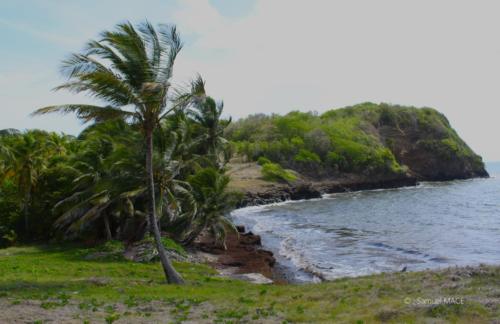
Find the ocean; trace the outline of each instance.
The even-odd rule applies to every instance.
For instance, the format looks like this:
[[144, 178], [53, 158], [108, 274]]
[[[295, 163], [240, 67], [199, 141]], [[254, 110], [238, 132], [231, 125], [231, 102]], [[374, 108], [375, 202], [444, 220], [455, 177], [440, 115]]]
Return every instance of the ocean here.
[[261, 235], [264, 248], [272, 251], [280, 264], [296, 283], [350, 276], [356, 276], [384, 272], [401, 271], [405, 266], [408, 271], [439, 268], [459, 265], [500, 264], [500, 163], [488, 163], [487, 167], [491, 177], [486, 179], [476, 179], [442, 182], [424, 182], [415, 187], [354, 192], [326, 195], [320, 199], [304, 201], [293, 201], [261, 206], [238, 209], [231, 214], [236, 224], [242, 224], [254, 233]]

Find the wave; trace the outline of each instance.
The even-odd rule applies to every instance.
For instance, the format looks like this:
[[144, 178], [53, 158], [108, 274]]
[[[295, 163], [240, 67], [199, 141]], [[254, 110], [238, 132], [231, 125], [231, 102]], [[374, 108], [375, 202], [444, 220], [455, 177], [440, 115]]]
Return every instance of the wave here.
[[328, 280], [328, 275], [326, 272], [322, 272], [319, 268], [312, 263], [308, 261], [304, 254], [304, 252], [297, 248], [295, 248], [295, 241], [292, 237], [288, 237], [282, 241], [280, 245], [279, 254], [291, 261], [298, 269], [312, 275], [316, 280], [323, 281]]

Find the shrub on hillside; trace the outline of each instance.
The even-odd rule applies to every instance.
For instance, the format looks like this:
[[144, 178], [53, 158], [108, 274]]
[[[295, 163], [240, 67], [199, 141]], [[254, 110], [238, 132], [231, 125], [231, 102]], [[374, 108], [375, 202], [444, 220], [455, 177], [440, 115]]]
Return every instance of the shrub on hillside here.
[[300, 149], [298, 153], [298, 154], [295, 155], [294, 160], [298, 162], [308, 163], [309, 162], [313, 162], [320, 163], [321, 161], [320, 157], [315, 153], [305, 149]]
[[257, 163], [258, 164], [262, 166], [266, 164], [271, 163], [271, 161], [267, 158], [263, 156], [262, 156], [258, 158]]
[[273, 163], [267, 163], [262, 166], [262, 170], [261, 171], [264, 179], [265, 179], [269, 181], [274, 181], [281, 182], [279, 181], [291, 182], [296, 180], [297, 178], [293, 173], [289, 171], [282, 168], [279, 164]]

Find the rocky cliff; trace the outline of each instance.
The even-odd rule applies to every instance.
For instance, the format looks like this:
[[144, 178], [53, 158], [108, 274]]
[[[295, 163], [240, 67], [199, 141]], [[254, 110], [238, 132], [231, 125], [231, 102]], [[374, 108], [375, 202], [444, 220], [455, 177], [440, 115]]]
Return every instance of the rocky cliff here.
[[399, 163], [408, 167], [410, 173], [420, 180], [435, 181], [470, 178], [475, 177], [488, 177], [482, 158], [474, 153], [466, 143], [462, 140], [451, 126], [446, 117], [434, 109], [426, 108], [419, 109], [394, 106], [378, 106], [379, 115], [378, 122], [373, 124], [382, 143], [388, 147], [395, 156]]

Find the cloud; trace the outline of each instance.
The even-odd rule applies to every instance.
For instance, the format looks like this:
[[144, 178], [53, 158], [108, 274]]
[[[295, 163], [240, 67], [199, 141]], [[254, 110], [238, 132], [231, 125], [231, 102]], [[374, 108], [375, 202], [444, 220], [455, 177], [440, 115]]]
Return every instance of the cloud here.
[[[209, 92], [216, 98], [224, 99], [226, 112], [236, 118], [260, 112], [285, 113], [293, 109], [324, 111], [328, 109], [368, 101], [435, 107], [447, 115], [453, 125], [468, 143], [488, 160], [500, 160], [500, 148], [493, 140], [499, 136], [496, 123], [500, 115], [495, 103], [500, 102], [500, 43], [497, 36], [500, 24], [496, 14], [500, 8], [500, 3], [494, 0], [466, 1], [447, 0], [437, 1], [364, 0], [344, 1], [321, 0], [309, 1], [287, 0], [258, 0], [246, 14], [235, 17], [224, 15], [208, 0], [183, 0], [174, 4], [163, 1], [150, 1], [146, 7], [140, 2], [95, 1], [87, 5], [45, 1], [46, 10], [65, 27], [54, 33], [40, 30], [39, 37], [67, 46], [67, 51], [76, 50], [73, 41], [82, 46], [87, 39], [125, 19], [136, 22], [146, 18], [154, 22], [172, 22], [177, 24], [187, 45], [179, 57], [175, 71], [175, 82], [183, 83], [199, 72], [206, 78]], [[52, 94], [48, 89], [58, 83], [57, 70], [42, 69], [45, 80], [26, 89], [24, 84], [30, 81], [29, 70], [17, 81], [15, 72], [6, 90], [0, 90], [3, 101], [5, 92], [18, 94], [8, 103], [20, 111], [29, 112], [36, 102], [60, 103], [64, 100], [78, 99], [66, 94]], [[13, 126], [22, 128], [33, 124], [19, 118]], [[48, 128], [61, 129], [61, 123], [48, 124]], [[60, 57], [56, 57], [45, 66], [55, 66]], [[67, 35], [71, 35], [71, 41], [67, 42]]]
[[0, 24], [12, 29], [28, 34], [43, 41], [47, 41], [56, 45], [63, 47], [72, 47], [80, 45], [76, 39], [69, 37], [62, 36], [55, 33], [46, 32], [40, 29], [37, 29], [30, 26], [22, 23], [9, 21], [0, 17]]
[[[215, 95], [224, 98], [226, 110], [233, 116], [239, 117], [258, 112], [275, 112], [284, 113], [294, 109], [323, 111], [330, 108], [370, 101], [434, 107], [446, 114], [459, 132], [471, 146], [488, 159], [500, 159], [500, 151], [492, 141], [492, 136], [483, 132], [484, 128], [495, 129], [500, 112], [492, 106], [499, 101], [500, 43], [495, 40], [500, 23], [496, 17], [500, 4], [493, 1], [466, 2], [462, 1], [421, 1], [412, 3], [386, 0], [374, 1], [319, 1], [259, 0], [250, 14], [239, 20], [229, 19], [220, 15], [207, 0], [189, 0], [173, 15], [181, 29], [196, 33], [197, 39], [180, 58], [178, 67], [183, 79], [198, 70], [207, 78], [209, 90]], [[218, 51], [224, 55], [203, 57], [203, 53], [213, 53]]]

